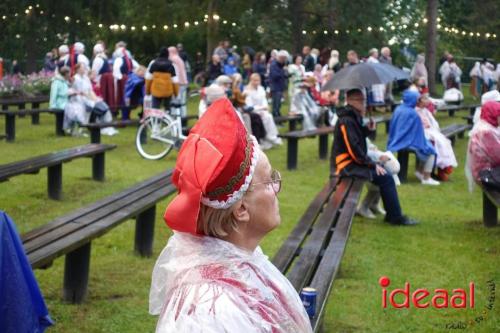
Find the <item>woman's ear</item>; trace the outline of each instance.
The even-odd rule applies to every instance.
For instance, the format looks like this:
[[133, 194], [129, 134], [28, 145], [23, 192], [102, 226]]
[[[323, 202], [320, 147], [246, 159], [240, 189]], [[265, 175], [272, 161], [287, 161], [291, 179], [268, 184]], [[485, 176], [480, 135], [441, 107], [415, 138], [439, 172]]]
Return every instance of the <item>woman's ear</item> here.
[[241, 200], [234, 204], [234, 206], [232, 212], [234, 218], [238, 223], [247, 223], [250, 219], [250, 214], [248, 208], [248, 204], [243, 200]]

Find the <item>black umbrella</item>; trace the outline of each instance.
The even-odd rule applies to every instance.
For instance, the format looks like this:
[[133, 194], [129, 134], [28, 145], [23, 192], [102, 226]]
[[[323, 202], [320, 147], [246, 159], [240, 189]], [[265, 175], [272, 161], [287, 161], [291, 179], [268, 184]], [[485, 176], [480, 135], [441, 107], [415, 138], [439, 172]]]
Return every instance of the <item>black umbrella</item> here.
[[410, 75], [404, 71], [392, 65], [381, 63], [360, 63], [362, 64], [353, 65], [346, 67], [335, 73], [333, 78], [322, 87], [322, 91], [341, 90], [346, 90], [358, 88], [366, 88], [376, 84], [386, 84], [393, 81], [400, 80], [409, 79]]

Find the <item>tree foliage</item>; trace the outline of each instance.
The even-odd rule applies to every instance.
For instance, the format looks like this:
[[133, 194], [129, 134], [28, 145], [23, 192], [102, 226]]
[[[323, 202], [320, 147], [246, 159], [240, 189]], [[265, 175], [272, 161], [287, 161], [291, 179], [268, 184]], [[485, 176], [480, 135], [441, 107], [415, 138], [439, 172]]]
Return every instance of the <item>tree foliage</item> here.
[[[228, 39], [240, 48], [247, 45], [256, 50], [269, 50], [275, 48], [284, 48], [297, 53], [305, 43], [321, 49], [326, 47], [338, 49], [342, 55], [349, 49], [354, 49], [364, 56], [370, 48], [385, 45], [390, 41], [394, 52], [405, 45], [405, 39], [417, 53], [425, 50], [425, 26], [422, 20], [427, 1], [421, 0], [383, 0], [363, 1], [341, 0], [317, 0], [313, 1], [297, 0], [133, 0], [77, 0], [67, 1], [41, 0], [34, 3], [24, 0], [4, 0], [0, 5], [0, 28], [2, 32], [0, 43], [0, 56], [9, 59], [17, 59], [31, 62], [42, 59], [45, 52], [65, 42], [83, 41], [89, 53], [96, 40], [103, 40], [112, 45], [121, 39], [127, 41], [131, 50], [139, 60], [146, 61], [155, 55], [160, 47], [182, 42], [190, 55], [200, 51], [204, 53], [213, 48], [218, 40]], [[500, 54], [499, 41], [500, 37], [487, 39], [483, 37], [486, 32], [494, 33], [500, 31], [500, 22], [496, 16], [500, 8], [499, 0], [484, 0], [480, 3], [469, 0], [439, 0], [439, 15], [442, 19], [441, 25], [455, 27], [460, 31], [480, 33], [481, 37], [449, 33], [439, 30], [437, 36], [437, 54], [447, 50], [460, 56], [499, 58]], [[124, 25], [125, 29], [109, 29], [111, 25]], [[34, 7], [28, 13], [24, 12], [30, 6]], [[214, 14], [219, 16], [218, 20], [214, 19]]]

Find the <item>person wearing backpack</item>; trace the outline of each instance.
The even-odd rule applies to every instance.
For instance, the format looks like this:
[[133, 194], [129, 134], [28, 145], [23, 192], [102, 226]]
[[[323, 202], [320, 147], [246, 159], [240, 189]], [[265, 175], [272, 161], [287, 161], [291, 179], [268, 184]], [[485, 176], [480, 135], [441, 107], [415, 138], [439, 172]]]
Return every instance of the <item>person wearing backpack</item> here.
[[149, 66], [146, 75], [146, 94], [152, 96], [152, 108], [159, 108], [163, 105], [167, 109], [169, 109], [170, 101], [173, 96], [177, 96], [179, 91], [175, 69], [172, 63], [169, 59], [169, 50], [165, 47], [161, 47], [158, 58], [152, 61]]

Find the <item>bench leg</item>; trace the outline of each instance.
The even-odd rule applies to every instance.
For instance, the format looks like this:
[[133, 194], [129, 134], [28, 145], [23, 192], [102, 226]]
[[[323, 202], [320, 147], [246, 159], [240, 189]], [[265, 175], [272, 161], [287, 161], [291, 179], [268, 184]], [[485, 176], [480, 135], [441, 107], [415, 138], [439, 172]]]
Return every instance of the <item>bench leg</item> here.
[[99, 181], [104, 181], [105, 179], [105, 153], [103, 152], [95, 155], [92, 159], [92, 176], [94, 180]]
[[449, 138], [453, 147], [455, 144], [456, 136], [454, 135]]
[[63, 301], [76, 304], [82, 303], [86, 297], [88, 284], [89, 270], [91, 248], [91, 244], [90, 242], [67, 254], [66, 253], [65, 262], [64, 282], [63, 291]]
[[298, 148], [298, 139], [296, 138], [288, 138], [287, 149], [287, 168], [288, 170], [292, 170], [297, 169]]
[[409, 152], [407, 151], [399, 151], [397, 155], [398, 160], [400, 164], [400, 170], [398, 174], [399, 180], [403, 183], [407, 181], [408, 165], [409, 156]]
[[289, 131], [291, 132], [296, 130], [296, 121], [297, 120], [293, 119], [289, 121]]
[[497, 225], [498, 221], [498, 209], [491, 201], [485, 193], [483, 191], [483, 222], [486, 227], [493, 227]]
[[136, 218], [135, 243], [135, 252], [144, 257], [150, 257], [153, 252], [154, 229], [155, 223], [156, 209], [156, 205], [139, 214]]
[[15, 115], [11, 114], [7, 114], [6, 117], [5, 129], [6, 135], [6, 140], [7, 142], [11, 142], [15, 141], [15, 137], [16, 133], [15, 128]]
[[[32, 121], [32, 125], [36, 125], [40, 124], [39, 115], [39, 113], [35, 113], [31, 115]], [[32, 109], [37, 110], [35, 109], [39, 109], [39, 103], [33, 102], [32, 105]]]
[[[25, 103], [22, 103], [17, 105], [18, 106], [18, 110], [24, 110], [25, 108]], [[19, 114], [19, 117], [24, 118], [25, 116], [25, 114], [21, 114], [20, 116]]]
[[452, 117], [454, 116], [455, 110], [448, 110], [449, 116]]
[[63, 123], [64, 117], [64, 113], [62, 112], [58, 113], [55, 113], [55, 130], [56, 136], [64, 136]]
[[39, 117], [39, 113], [33, 113], [31, 116], [31, 121], [32, 125], [39, 125], [40, 123]]
[[319, 138], [319, 158], [325, 160], [323, 159], [327, 159], [328, 155], [328, 134], [324, 135], [320, 135]]
[[461, 131], [463, 132], [460, 132], [457, 134], [458, 138], [463, 139], [464, 137], [465, 131]]
[[49, 198], [56, 200], [60, 200], [62, 197], [62, 164], [63, 163], [48, 167], [48, 192]]
[[390, 129], [390, 121], [386, 121], [385, 124], [385, 133], [388, 134]]
[[91, 143], [97, 143], [95, 144], [101, 143], [101, 132], [99, 128], [91, 128], [90, 131], [90, 135]]

